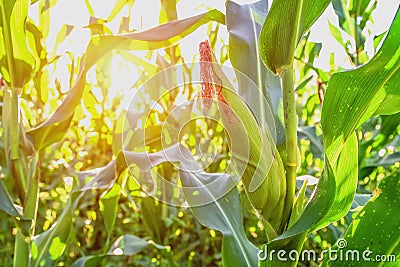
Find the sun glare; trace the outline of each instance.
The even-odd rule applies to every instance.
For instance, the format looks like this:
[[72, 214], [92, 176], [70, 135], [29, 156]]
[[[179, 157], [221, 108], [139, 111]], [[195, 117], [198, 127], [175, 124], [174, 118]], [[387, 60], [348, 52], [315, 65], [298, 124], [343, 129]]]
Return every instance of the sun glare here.
[[[51, 23], [46, 43], [48, 50], [57, 47], [53, 54], [63, 54], [69, 52], [76, 57], [83, 55], [90, 40], [89, 18], [94, 17], [102, 19], [107, 22], [105, 24], [114, 34], [118, 33], [119, 23], [123, 17], [130, 17], [130, 30], [140, 31], [159, 25], [160, 4], [159, 0], [136, 0], [130, 10], [127, 5], [110, 21], [106, 21], [114, 5], [114, 1], [100, 0], [93, 1], [69, 0], [59, 0], [50, 10], [50, 19]], [[126, 108], [129, 103], [129, 98], [136, 89], [135, 82], [144, 74], [147, 80], [157, 72], [156, 57], [147, 51], [134, 51], [121, 53], [115, 52], [111, 61], [110, 76], [110, 84], [107, 97], [110, 102], [119, 95], [123, 95], [121, 106]], [[314, 62], [315, 66], [329, 72], [331, 55], [334, 54], [335, 63], [343, 68], [351, 68], [351, 64], [347, 55], [343, 48], [330, 33], [328, 23], [338, 26], [338, 20], [331, 4], [311, 29], [309, 41], [322, 43], [322, 49], [320, 55]], [[366, 43], [366, 51], [369, 56], [373, 55], [373, 41], [372, 37], [383, 32], [388, 29], [389, 25], [395, 14], [396, 8], [400, 0], [394, 1], [378, 1], [377, 7], [371, 16], [380, 23], [368, 24], [367, 29], [370, 37]], [[194, 33], [180, 41], [180, 52], [184, 61], [188, 63], [199, 60], [198, 53], [198, 44], [207, 38], [208, 25], [203, 25]], [[205, 12], [213, 7], [225, 13], [225, 2], [208, 0], [199, 4], [194, 1], [178, 1], [177, 6], [178, 18], [184, 18]], [[63, 56], [53, 74], [60, 83], [63, 92], [69, 91], [69, 78], [66, 70], [61, 66], [69, 57]], [[220, 26], [216, 52], [218, 59], [222, 47], [228, 43], [228, 33], [225, 26]], [[64, 25], [72, 25], [73, 29], [70, 35], [56, 47], [58, 33]], [[29, 15], [35, 23], [40, 24], [39, 17], [39, 9], [37, 3], [30, 8]], [[88, 78], [95, 85], [95, 76], [93, 68], [89, 73]], [[343, 35], [343, 40], [353, 42], [349, 36]], [[239, 3], [251, 3], [255, 0], [240, 0]], [[180, 95], [178, 100], [182, 103], [184, 96]], [[229, 60], [223, 64], [230, 66]], [[162, 54], [163, 50], [154, 52]], [[132, 56], [140, 60], [132, 60]], [[149, 73], [143, 73], [144, 69]]]

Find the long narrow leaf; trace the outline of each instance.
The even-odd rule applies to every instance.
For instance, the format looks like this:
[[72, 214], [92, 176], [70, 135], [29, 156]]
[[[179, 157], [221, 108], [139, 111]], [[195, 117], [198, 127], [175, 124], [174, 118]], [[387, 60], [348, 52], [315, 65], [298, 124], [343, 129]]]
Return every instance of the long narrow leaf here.
[[297, 44], [300, 39], [327, 7], [330, 2], [329, 0], [274, 0], [264, 24], [260, 38], [260, 50], [261, 56], [267, 66], [272, 72], [277, 73], [281, 69], [292, 65], [294, 54]]
[[[225, 194], [232, 186], [234, 181], [227, 174], [223, 175], [219, 174], [208, 174], [201, 172], [181, 171], [181, 177], [182, 185], [187, 188], [184, 191], [189, 206], [193, 205], [197, 205], [191, 208], [198, 221], [205, 226], [219, 231], [223, 233], [222, 250], [222, 257], [224, 266], [256, 266], [257, 262], [257, 249], [247, 238], [244, 231], [242, 220], [240, 198], [239, 192], [235, 187]], [[213, 181], [218, 180], [218, 184], [212, 187], [208, 186]], [[200, 202], [209, 203], [205, 205], [197, 206]], [[224, 197], [220, 198], [221, 194]], [[197, 189], [192, 190], [193, 187]]]
[[121, 258], [126, 259], [130, 256], [132, 256], [140, 252], [147, 247], [151, 245], [161, 251], [169, 249], [169, 247], [160, 245], [153, 242], [150, 242], [133, 235], [123, 235], [116, 240], [110, 250], [106, 254], [85, 256], [80, 258], [72, 264], [72, 267], [95, 267], [99, 266], [104, 259], [110, 260], [117, 259], [121, 261]]
[[355, 70], [334, 74], [328, 84], [323, 107], [321, 121], [324, 132], [324, 138], [326, 147], [334, 144], [333, 150], [338, 151], [340, 147], [354, 130], [369, 118], [375, 115], [386, 115], [400, 112], [400, 93], [398, 89], [400, 86], [400, 40], [398, 37], [400, 33], [400, 12], [398, 12], [389, 31], [388, 35], [379, 51], [373, 59], [365, 65]]
[[67, 96], [51, 117], [28, 133], [34, 142], [35, 148], [41, 149], [50, 144], [60, 140], [65, 133], [76, 107], [80, 102], [86, 82], [86, 75], [89, 69], [101, 58], [106, 54], [114, 50], [142, 50], [163, 48], [171, 45], [177, 42], [194, 31], [203, 24], [213, 21], [224, 23], [225, 18], [223, 14], [216, 10], [212, 10], [205, 13], [192, 17], [175, 21], [144, 31], [121, 35], [107, 36], [94, 36], [91, 40], [81, 61], [80, 68], [76, 83], [71, 89]]
[[[17, 206], [13, 203], [11, 197], [10, 197], [6, 188], [2, 180], [0, 178], [0, 209], [7, 213], [7, 214], [12, 216], [15, 217], [20, 217], [22, 216], [18, 210]], [[21, 207], [18, 208], [21, 209]]]
[[34, 65], [34, 60], [27, 46], [27, 40], [25, 28], [25, 24], [28, 14], [29, 0], [2, 0], [0, 3], [0, 21], [3, 39], [0, 39], [0, 49], [3, 48], [4, 50], [0, 52], [0, 69], [2, 76], [8, 83], [12, 82], [11, 87], [17, 87], [22, 88], [27, 81], [28, 81]]
[[[235, 70], [238, 81], [238, 93], [246, 102], [250, 107], [252, 111], [259, 120], [260, 127], [264, 125], [268, 126], [276, 139], [277, 144], [281, 143], [284, 139], [284, 132], [282, 124], [277, 117], [278, 109], [282, 96], [282, 92], [279, 78], [266, 68], [261, 59], [258, 45], [261, 29], [267, 15], [268, 9], [268, 5], [267, 1], [259, 1], [249, 4], [239, 4], [233, 1], [228, 1], [226, 17], [229, 34], [229, 55], [231, 63]], [[251, 81], [255, 85], [249, 84]]]
[[73, 211], [71, 206], [73, 202], [70, 200], [60, 216], [50, 229], [38, 235], [33, 238], [31, 251], [32, 253], [32, 267], [47, 266], [53, 266], [55, 261], [59, 259], [60, 256], [62, 256], [65, 249], [72, 229], [72, 225]]
[[[344, 234], [341, 240], [341, 245], [340, 249], [344, 252], [357, 250], [359, 254], [357, 265], [369, 266], [387, 266], [397, 266], [400, 262], [400, 217], [394, 215], [400, 208], [400, 191], [398, 190], [400, 185], [400, 173], [395, 173], [387, 177], [380, 183], [379, 187], [382, 191], [379, 195], [367, 203], [365, 207], [360, 211]], [[381, 265], [375, 261], [377, 255], [385, 255], [387, 260], [391, 254], [396, 257], [386, 263], [381, 262]], [[343, 262], [333, 261], [326, 259], [322, 266], [343, 266]], [[339, 245], [336, 245], [331, 248], [337, 250]], [[372, 252], [365, 255], [361, 254], [366, 251]], [[365, 259], [365, 256], [369, 257], [369, 261]]]

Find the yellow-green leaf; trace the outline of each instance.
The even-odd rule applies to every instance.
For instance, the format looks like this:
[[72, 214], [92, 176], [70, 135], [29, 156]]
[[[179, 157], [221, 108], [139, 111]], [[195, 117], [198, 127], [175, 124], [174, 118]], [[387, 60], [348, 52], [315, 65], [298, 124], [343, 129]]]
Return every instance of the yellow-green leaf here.
[[300, 39], [327, 7], [330, 2], [329, 0], [275, 0], [273, 2], [264, 24], [260, 37], [260, 51], [263, 61], [272, 72], [277, 73], [281, 69], [292, 65], [294, 54], [297, 44]]

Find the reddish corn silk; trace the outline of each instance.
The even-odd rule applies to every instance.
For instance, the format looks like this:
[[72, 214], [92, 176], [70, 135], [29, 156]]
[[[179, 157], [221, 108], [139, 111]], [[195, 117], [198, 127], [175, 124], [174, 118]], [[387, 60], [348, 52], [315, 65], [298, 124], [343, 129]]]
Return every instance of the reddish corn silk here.
[[[222, 87], [221, 80], [214, 71], [213, 60], [213, 53], [210, 46], [209, 42], [207, 40], [200, 43], [199, 47], [200, 53], [200, 65], [201, 87], [202, 87], [201, 92], [201, 99], [205, 100], [209, 99], [210, 101], [207, 105], [211, 105], [211, 99], [213, 99], [215, 94], [217, 95], [217, 99], [225, 104], [227, 104], [225, 99], [222, 94]], [[210, 106], [205, 105], [206, 108], [210, 108]]]
[[211, 49], [208, 41], [204, 41], [199, 44], [200, 56], [200, 66], [201, 88], [201, 99], [205, 102], [203, 102], [205, 110], [209, 110], [211, 106], [213, 97], [214, 97], [213, 74], [212, 58]]
[[215, 95], [216, 95], [219, 103], [219, 106], [226, 117], [228, 121], [233, 122], [235, 117], [225, 98], [222, 93], [223, 88], [222, 81], [215, 72], [214, 68], [216, 67], [213, 60], [215, 57], [208, 41], [207, 40], [200, 43], [199, 47], [200, 53], [200, 66], [201, 88], [201, 92], [200, 96], [203, 101], [204, 108], [207, 112], [211, 107], [211, 105]]

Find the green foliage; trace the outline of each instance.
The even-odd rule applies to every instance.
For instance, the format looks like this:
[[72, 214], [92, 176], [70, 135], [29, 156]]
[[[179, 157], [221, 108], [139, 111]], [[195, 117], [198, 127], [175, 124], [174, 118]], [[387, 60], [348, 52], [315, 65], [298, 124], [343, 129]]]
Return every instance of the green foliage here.
[[[116, 49], [123, 50], [151, 50], [166, 47], [178, 41], [205, 23], [212, 21], [224, 22], [224, 15], [215, 9], [209, 12], [178, 21], [174, 21], [146, 31], [115, 36], [105, 35], [97, 35], [93, 36], [80, 63], [78, 75], [75, 83], [62, 103], [57, 109], [53, 115], [44, 122], [29, 132], [29, 136], [33, 139], [36, 149], [39, 150], [51, 144], [60, 140], [63, 136], [63, 134], [68, 128], [76, 107], [80, 103], [86, 82], [86, 75], [90, 68], [101, 58], [106, 54]], [[157, 38], [152, 37], [157, 35]]]
[[[371, 34], [372, 15], [378, 3], [374, 0], [336, 0], [331, 3], [340, 23], [329, 25], [330, 32], [345, 50], [354, 69], [345, 71], [337, 65], [336, 55], [331, 55], [329, 71], [318, 69], [317, 64], [325, 44], [310, 41], [310, 28], [328, 5], [329, 1], [296, 1], [274, 0], [269, 14], [267, 0], [244, 5], [227, 0], [226, 14], [211, 8], [198, 15], [181, 18], [177, 0], [162, 0], [155, 27], [137, 31], [134, 21], [140, 8], [135, 1], [114, 1], [107, 13], [97, 17], [98, 2], [87, 0], [88, 25], [84, 27], [66, 24], [57, 29], [52, 26], [53, 12], [62, 0], [0, 0], [0, 117], [0, 244], [0, 262], [5, 266], [255, 266], [318, 266], [322, 260], [283, 262], [275, 256], [271, 261], [258, 261], [259, 249], [276, 250], [337, 250], [344, 239], [347, 243], [346, 249], [371, 250], [374, 255], [396, 255], [398, 261], [377, 266], [396, 266], [400, 257], [398, 205], [399, 199], [400, 120], [399, 99], [399, 52], [400, 16], [398, 11], [389, 29], [376, 37]], [[199, 61], [197, 51], [187, 59], [187, 41], [203, 30], [207, 30], [211, 63], [207, 69], [213, 80], [208, 81], [193, 62]], [[207, 111], [197, 82], [212, 82], [218, 103]], [[71, 45], [83, 31], [89, 39], [80, 55]], [[349, 266], [353, 264], [333, 261], [325, 257], [321, 266]], [[115, 74], [129, 69], [128, 81], [115, 81]], [[135, 94], [142, 101], [125, 108], [128, 98]], [[231, 62], [234, 72], [220, 65]], [[116, 85], [130, 89], [123, 92], [115, 91]], [[183, 87], [171, 89], [178, 81]], [[367, 267], [378, 264], [363, 262]]]
[[[266, 245], [270, 249], [285, 248], [286, 250], [293, 249], [299, 250], [302, 246], [305, 233], [319, 229], [339, 219], [345, 215], [350, 207], [353, 200], [358, 178], [358, 163], [354, 155], [358, 153], [356, 136], [354, 131], [368, 118], [379, 113], [380, 105], [383, 101], [382, 113], [394, 114], [400, 111], [393, 107], [391, 100], [396, 101], [395, 93], [391, 93], [391, 78], [396, 75], [397, 70], [400, 65], [397, 61], [396, 51], [398, 47], [398, 41], [391, 38], [397, 35], [396, 17], [391, 27], [392, 35], [388, 35], [380, 51], [370, 63], [356, 70], [334, 74], [329, 82], [322, 112], [322, 124], [324, 136], [325, 168], [311, 199], [298, 219], [287, 231]], [[286, 68], [291, 68], [295, 49], [300, 37], [305, 33], [302, 29], [303, 25], [310, 26], [305, 21], [315, 21], [325, 7], [321, 2], [321, 11], [304, 10], [302, 4], [306, 7], [308, 2], [298, 1], [297, 7], [281, 2], [274, 3], [264, 25], [261, 40], [261, 53], [266, 64], [274, 73], [279, 73], [283, 82], [285, 112], [286, 136], [287, 140], [286, 147], [287, 152], [292, 151], [289, 134], [295, 130], [291, 125], [293, 118], [290, 99], [291, 95], [292, 77], [287, 74]], [[260, 262], [264, 266], [283, 264], [275, 257], [272, 262]], [[359, 3], [349, 12], [364, 11], [366, 6]], [[310, 50], [309, 60], [314, 61], [314, 50]], [[374, 74], [370, 67], [381, 70]], [[383, 102], [386, 97], [386, 91], [390, 96], [387, 101]], [[291, 169], [287, 168], [287, 178]], [[276, 49], [279, 45], [284, 49]], [[387, 72], [381, 72], [383, 67]], [[286, 23], [291, 19], [293, 23]], [[382, 99], [377, 101], [377, 96]], [[378, 78], [382, 73], [382, 79]], [[280, 8], [275, 10], [274, 6]], [[301, 16], [305, 17], [303, 22]], [[364, 99], [363, 93], [367, 95]], [[281, 242], [287, 240], [285, 244]], [[296, 212], [292, 215], [297, 216]]]
[[[329, 24], [330, 30], [333, 36], [343, 47], [355, 65], [365, 64], [368, 58], [365, 51], [365, 46], [366, 38], [365, 31], [368, 21], [371, 20], [371, 15], [377, 5], [378, 1], [374, 0], [350, 0], [342, 1], [334, 0], [332, 3], [336, 14], [339, 20], [339, 27]], [[353, 42], [344, 42], [343, 32], [352, 37]]]
[[283, 69], [291, 66], [294, 58], [295, 50], [300, 39], [307, 31], [327, 7], [330, 1], [325, 0], [323, 1], [303, 0], [291, 1], [282, 0], [280, 1], [274, 1], [272, 5], [263, 27], [260, 38], [260, 53], [267, 67], [274, 73], [280, 73]]
[[343, 147], [340, 157], [336, 164], [337, 168], [336, 173], [332, 168], [328, 160], [328, 164], [323, 174], [320, 178], [317, 186], [310, 201], [307, 205], [302, 214], [295, 224], [286, 232], [280, 237], [282, 238], [289, 237], [300, 233], [309, 230], [313, 231], [326, 226], [330, 223], [338, 220], [346, 214], [352, 202], [354, 195], [356, 183], [356, 171], [357, 160], [353, 155], [357, 153], [356, 140], [354, 134], [346, 143]]
[[7, 213], [8, 214], [15, 217], [21, 217], [20, 211], [19, 213], [17, 209], [17, 208], [10, 197], [4, 184], [3, 181], [0, 181], [0, 193], [1, 191], [0, 197], [1, 201], [0, 202], [0, 209]]
[[[361, 253], [368, 250], [372, 252], [359, 257], [361, 263], [366, 266], [393, 266], [397, 263], [376, 263], [380, 260], [375, 256], [386, 255], [394, 255], [397, 259], [400, 254], [400, 250], [397, 232], [400, 225], [400, 221], [398, 216], [393, 216], [396, 209], [400, 208], [400, 194], [398, 188], [400, 180], [399, 172], [387, 177], [380, 183], [379, 188], [381, 191], [375, 198], [370, 200], [359, 212], [353, 215], [354, 218], [351, 224], [342, 237], [346, 240], [345, 246], [346, 250], [357, 250]], [[322, 266], [341, 266], [340, 262], [331, 261], [327, 258]], [[338, 244], [332, 247], [332, 249], [338, 249]], [[373, 234], [370, 233], [371, 229], [375, 229]]]
[[327, 112], [327, 116], [322, 116], [321, 122], [325, 133], [324, 138], [326, 143], [333, 144], [337, 147], [358, 127], [369, 118], [375, 115], [388, 115], [400, 112], [399, 108], [397, 104], [400, 99], [397, 91], [400, 74], [399, 69], [400, 64], [399, 55], [398, 40], [397, 36], [400, 31], [400, 16], [398, 13], [394, 20], [390, 31], [381, 48], [373, 59], [365, 65], [355, 70], [336, 74], [331, 77], [325, 97], [326, 101], [323, 110], [323, 114]]
[[17, 1], [1, 1], [1, 18], [2, 37], [0, 43], [1, 53], [0, 66], [3, 78], [9, 83], [11, 83], [11, 87], [22, 88], [29, 79], [32, 71], [32, 66], [34, 65], [34, 61], [26, 43], [26, 39], [25, 22], [28, 14], [29, 0], [23, 1], [19, 0]]
[[[196, 191], [188, 189], [184, 190], [188, 202], [197, 220], [205, 226], [219, 231], [223, 234], [222, 245], [222, 261], [225, 266], [237, 265], [244, 266], [253, 266], [257, 264], [257, 249], [247, 238], [243, 226], [239, 191], [234, 186], [233, 179], [227, 175], [202, 173], [198, 174], [194, 174], [189, 172], [183, 172], [181, 177], [183, 186], [190, 188], [200, 188]], [[214, 179], [218, 179], [218, 185], [209, 186]], [[205, 205], [197, 206], [201, 202], [206, 203]]]
[[108, 261], [116, 259], [120, 261], [125, 260], [130, 256], [134, 255], [138, 253], [151, 244], [158, 249], [162, 250], [166, 250], [170, 249], [154, 243], [150, 243], [142, 239], [135, 236], [129, 235], [124, 235], [117, 239], [107, 254], [95, 256], [85, 256], [74, 262], [73, 267], [86, 267], [97, 266], [106, 260]]
[[34, 237], [31, 250], [32, 256], [32, 265], [36, 267], [39, 266], [54, 266], [54, 264], [59, 258], [63, 253], [67, 245], [67, 243], [72, 227], [72, 212], [69, 206], [66, 206], [63, 212], [58, 219], [57, 223], [53, 224], [51, 228], [44, 232]]

